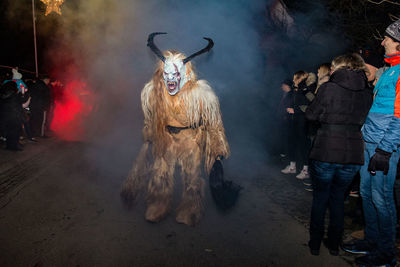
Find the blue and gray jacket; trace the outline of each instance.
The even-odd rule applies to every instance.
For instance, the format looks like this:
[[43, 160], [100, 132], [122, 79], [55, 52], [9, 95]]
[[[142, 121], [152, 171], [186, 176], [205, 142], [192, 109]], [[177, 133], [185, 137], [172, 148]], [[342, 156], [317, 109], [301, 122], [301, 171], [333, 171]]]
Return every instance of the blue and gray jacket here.
[[363, 137], [366, 142], [377, 144], [379, 149], [389, 152], [396, 151], [400, 143], [400, 63], [400, 52], [392, 55], [385, 55], [385, 61], [390, 62], [392, 66], [383, 73], [375, 87], [374, 92], [374, 101], [362, 129]]

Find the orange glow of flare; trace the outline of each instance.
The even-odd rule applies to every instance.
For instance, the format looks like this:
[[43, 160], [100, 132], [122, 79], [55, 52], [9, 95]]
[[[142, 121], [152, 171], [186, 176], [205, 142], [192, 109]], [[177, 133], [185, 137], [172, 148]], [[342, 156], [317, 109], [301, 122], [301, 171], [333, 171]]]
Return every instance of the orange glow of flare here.
[[47, 16], [49, 13], [54, 12], [59, 13], [57, 14], [62, 15], [60, 6], [62, 5], [65, 0], [41, 0], [46, 6], [46, 10], [45, 15]]

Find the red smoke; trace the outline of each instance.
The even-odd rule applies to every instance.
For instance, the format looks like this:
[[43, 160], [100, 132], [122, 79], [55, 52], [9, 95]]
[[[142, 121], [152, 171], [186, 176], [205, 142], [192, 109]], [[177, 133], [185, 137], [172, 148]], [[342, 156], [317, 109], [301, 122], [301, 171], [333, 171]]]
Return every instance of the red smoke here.
[[54, 111], [51, 123], [51, 129], [60, 139], [71, 141], [79, 141], [84, 139], [85, 131], [84, 123], [90, 114], [93, 108], [93, 94], [87, 88], [86, 83], [79, 81], [70, 81], [65, 87], [57, 86], [54, 87]]

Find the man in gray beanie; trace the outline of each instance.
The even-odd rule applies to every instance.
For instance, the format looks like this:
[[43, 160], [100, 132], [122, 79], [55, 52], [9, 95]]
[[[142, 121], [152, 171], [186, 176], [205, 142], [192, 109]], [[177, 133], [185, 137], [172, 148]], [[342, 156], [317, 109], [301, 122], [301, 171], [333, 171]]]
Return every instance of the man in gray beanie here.
[[387, 35], [397, 42], [400, 42], [400, 19], [399, 19], [387, 27], [385, 34]]
[[393, 190], [396, 177], [396, 169], [400, 156], [400, 38], [400, 19], [387, 27], [384, 39], [381, 44], [385, 49], [385, 60], [390, 66], [381, 76], [374, 89], [375, 98], [362, 129], [363, 138], [365, 142], [364, 155], [366, 159], [360, 171], [361, 180], [360, 187], [360, 193], [362, 198], [365, 223], [365, 239], [342, 245], [343, 250], [352, 253], [365, 254], [355, 260], [361, 266], [394, 266], [396, 262], [395, 256], [396, 220], [396, 211], [393, 194]]

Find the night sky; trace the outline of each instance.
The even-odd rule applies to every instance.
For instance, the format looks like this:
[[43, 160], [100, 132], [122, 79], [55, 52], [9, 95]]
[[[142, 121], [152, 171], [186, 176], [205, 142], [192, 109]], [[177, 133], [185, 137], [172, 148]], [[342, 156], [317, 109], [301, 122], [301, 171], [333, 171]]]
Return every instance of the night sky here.
[[[35, 70], [34, 57], [34, 43], [33, 32], [32, 9], [32, 1], [28, 0], [10, 1], [0, 1], [0, 16], [1, 20], [0, 25], [1, 42], [0, 65], [13, 66], [17, 66], [21, 68], [33, 71]], [[52, 41], [52, 33], [56, 31], [59, 20], [59, 15], [55, 13], [44, 16], [46, 7], [42, 2], [36, 0], [35, 3], [38, 56], [39, 72], [46, 73], [48, 68], [48, 64], [46, 64], [46, 57], [44, 52]]]
[[[32, 11], [32, 0], [2, 0], [0, 3], [0, 33], [2, 37], [0, 44], [1, 51], [0, 56], [0, 65], [15, 66], [34, 71], [34, 49]], [[383, 5], [367, 5], [365, 21], [361, 21], [356, 11], [352, 12], [344, 10], [341, 15], [335, 14], [335, 20], [343, 16], [343, 20], [334, 22], [332, 26], [326, 23], [334, 10], [329, 11], [329, 16], [326, 10], [318, 9], [326, 3], [331, 1], [311, 1], [303, 0], [301, 1], [286, 1], [292, 16], [296, 17], [296, 23], [299, 25], [305, 25], [306, 30], [309, 25], [315, 28], [322, 27], [317, 30], [323, 33], [327, 32], [333, 36], [338, 35], [344, 37], [352, 36], [356, 39], [366, 35], [358, 29], [358, 25], [364, 25], [364, 29], [369, 28], [369, 25], [380, 22], [379, 26], [380, 30], [384, 29], [390, 21], [389, 17], [386, 14], [389, 8], [391, 13], [395, 14], [399, 12], [396, 6]], [[45, 15], [46, 6], [39, 0], [35, 0], [37, 41], [39, 70], [40, 74], [50, 72], [51, 64], [46, 51], [54, 47], [60, 37], [56, 34], [60, 29], [60, 25], [65, 24], [65, 18], [53, 12], [46, 16]], [[71, 11], [79, 13], [83, 4], [75, 0], [65, 0], [60, 9], [67, 12], [71, 18]], [[257, 20], [252, 26], [268, 28], [265, 21], [265, 7], [274, 1], [251, 1], [245, 1], [247, 5], [251, 6], [257, 2], [264, 2], [264, 8], [259, 10], [259, 15], [264, 13], [264, 18], [257, 17]], [[167, 0], [165, 6], [169, 8], [176, 9], [175, 7], [184, 6], [186, 5], [181, 3], [194, 3], [197, 1], [173, 0]], [[338, 33], [334, 28], [339, 25], [345, 28], [349, 32]], [[349, 15], [354, 17], [354, 23], [348, 20]], [[299, 45], [298, 40], [292, 40], [293, 45]], [[133, 6], [142, 1], [131, 1]], [[265, 30], [259, 30], [260, 34], [265, 34]], [[110, 6], [110, 12], [112, 9], [112, 4], [106, 4]], [[262, 37], [269, 42], [269, 38]], [[229, 8], [230, 3], [225, 6]], [[292, 52], [288, 50], [288, 55]], [[125, 0], [120, 2], [124, 4]], [[158, 8], [164, 5], [160, 4]]]

